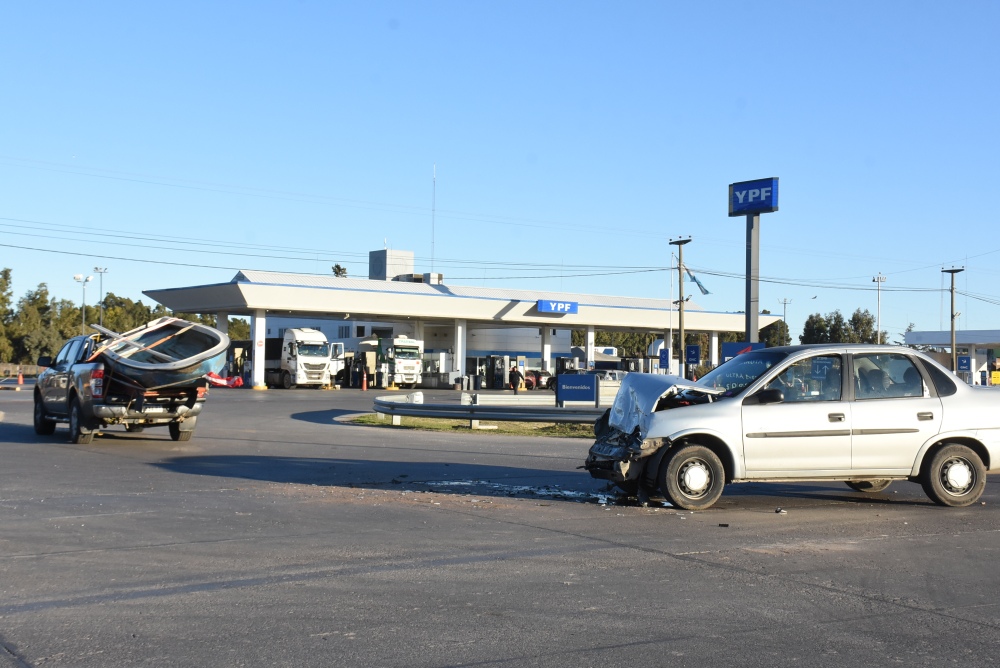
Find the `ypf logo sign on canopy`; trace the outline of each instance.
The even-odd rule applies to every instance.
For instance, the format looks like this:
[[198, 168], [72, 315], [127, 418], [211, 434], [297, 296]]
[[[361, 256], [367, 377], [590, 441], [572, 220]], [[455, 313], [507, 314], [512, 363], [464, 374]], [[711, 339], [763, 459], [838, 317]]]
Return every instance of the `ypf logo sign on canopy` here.
[[778, 210], [778, 177], [730, 184], [729, 189], [729, 217], [773, 212]]

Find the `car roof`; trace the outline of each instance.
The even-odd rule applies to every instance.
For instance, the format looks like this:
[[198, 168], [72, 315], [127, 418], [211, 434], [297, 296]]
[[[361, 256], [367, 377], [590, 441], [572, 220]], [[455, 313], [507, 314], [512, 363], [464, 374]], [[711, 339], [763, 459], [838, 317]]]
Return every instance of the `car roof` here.
[[790, 354], [805, 351], [836, 350], [846, 350], [852, 352], [862, 351], [869, 352], [892, 352], [911, 353], [918, 352], [914, 349], [899, 345], [860, 343], [821, 343], [817, 344], [804, 344], [765, 348], [755, 352], [765, 351], [770, 352], [782, 352]]

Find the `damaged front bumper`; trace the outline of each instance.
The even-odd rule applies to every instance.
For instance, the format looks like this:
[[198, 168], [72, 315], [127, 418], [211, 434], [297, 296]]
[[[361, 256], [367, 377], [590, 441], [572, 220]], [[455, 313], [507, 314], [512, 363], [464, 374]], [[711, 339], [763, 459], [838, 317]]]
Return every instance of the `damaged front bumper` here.
[[584, 467], [593, 478], [607, 480], [626, 488], [638, 483], [644, 469], [647, 458], [669, 444], [669, 440], [664, 438], [640, 439], [637, 432], [630, 435], [625, 434], [613, 428], [607, 435], [598, 438], [589, 451]]

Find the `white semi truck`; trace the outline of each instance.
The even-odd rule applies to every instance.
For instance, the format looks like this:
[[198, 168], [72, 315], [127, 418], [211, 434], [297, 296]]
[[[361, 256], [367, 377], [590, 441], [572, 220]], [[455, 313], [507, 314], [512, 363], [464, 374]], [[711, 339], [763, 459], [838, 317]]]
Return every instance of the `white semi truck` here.
[[424, 344], [422, 340], [411, 339], [405, 336], [392, 339], [386, 353], [388, 365], [388, 376], [391, 382], [395, 384], [412, 388], [421, 382], [423, 367], [423, 354]]
[[424, 341], [400, 336], [390, 339], [367, 339], [359, 342], [356, 358], [369, 372], [375, 371], [377, 376], [370, 382], [381, 380], [382, 385], [397, 385], [405, 387], [414, 387], [421, 382], [423, 369], [423, 358]]
[[329, 343], [322, 331], [310, 328], [289, 328], [284, 331], [283, 338], [265, 338], [265, 384], [289, 389], [296, 386], [327, 387], [344, 367], [344, 345], [340, 343]]

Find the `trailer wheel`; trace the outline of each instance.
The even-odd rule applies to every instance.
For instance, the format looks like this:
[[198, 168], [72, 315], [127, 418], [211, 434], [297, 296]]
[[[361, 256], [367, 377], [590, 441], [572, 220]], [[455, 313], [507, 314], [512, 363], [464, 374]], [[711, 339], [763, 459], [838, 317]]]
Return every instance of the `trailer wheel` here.
[[88, 444], [92, 442], [94, 434], [93, 430], [88, 429], [84, 426], [82, 410], [78, 397], [74, 396], [71, 401], [69, 417], [69, 426], [71, 442], [75, 444]]
[[172, 440], [182, 442], [189, 441], [192, 437], [194, 430], [184, 431], [180, 430], [180, 423], [176, 422], [171, 422], [168, 426], [169, 433]]
[[282, 375], [282, 388], [287, 390], [292, 388], [293, 386], [292, 380], [289, 372], [285, 371]]
[[35, 433], [39, 435], [49, 435], [53, 434], [56, 427], [55, 422], [48, 420], [46, 412], [39, 391], [34, 394], [34, 405], [33, 420]]

